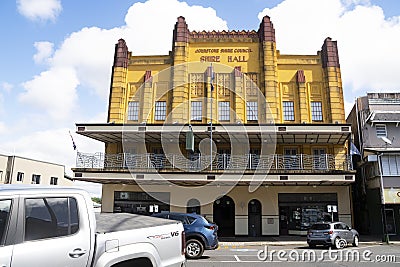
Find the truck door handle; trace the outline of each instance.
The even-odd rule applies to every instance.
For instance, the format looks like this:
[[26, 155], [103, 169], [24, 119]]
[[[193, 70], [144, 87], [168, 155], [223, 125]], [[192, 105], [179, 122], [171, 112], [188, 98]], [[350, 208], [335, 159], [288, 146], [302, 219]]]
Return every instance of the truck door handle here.
[[74, 251], [69, 252], [69, 256], [73, 258], [77, 258], [85, 254], [86, 252], [87, 251], [80, 248], [77, 248], [73, 250]]

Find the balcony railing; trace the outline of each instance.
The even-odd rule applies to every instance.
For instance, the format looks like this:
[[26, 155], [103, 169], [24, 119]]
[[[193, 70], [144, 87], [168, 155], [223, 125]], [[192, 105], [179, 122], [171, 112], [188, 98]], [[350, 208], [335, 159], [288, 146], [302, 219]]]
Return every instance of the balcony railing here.
[[185, 171], [189, 172], [210, 171], [257, 171], [273, 171], [277, 172], [282, 171], [320, 172], [343, 171], [347, 171], [352, 170], [351, 165], [351, 157], [347, 155], [336, 155], [326, 154], [318, 156], [302, 154], [294, 155], [280, 155], [276, 154], [266, 155], [249, 154], [243, 155], [217, 154], [213, 160], [211, 168], [209, 155], [194, 154], [188, 159], [181, 155], [171, 154], [154, 154], [150, 153], [142, 154], [121, 153], [117, 154], [93, 153], [85, 153], [77, 152], [76, 168], [116, 169], [126, 169], [142, 171]]

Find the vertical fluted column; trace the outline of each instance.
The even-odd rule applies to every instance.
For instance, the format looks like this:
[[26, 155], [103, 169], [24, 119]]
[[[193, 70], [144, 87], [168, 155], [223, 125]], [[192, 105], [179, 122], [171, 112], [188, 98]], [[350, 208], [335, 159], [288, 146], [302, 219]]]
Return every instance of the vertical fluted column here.
[[269, 17], [265, 16], [262, 20], [258, 31], [260, 42], [261, 54], [260, 52], [261, 59], [261, 63], [262, 67], [261, 76], [264, 87], [262, 90], [265, 95], [267, 101], [271, 112], [270, 116], [275, 122], [279, 120], [279, 96], [278, 85], [277, 62], [277, 54], [275, 38], [275, 31], [272, 23]]
[[321, 56], [322, 62], [322, 66], [324, 70], [325, 81], [326, 87], [326, 95], [329, 100], [326, 114], [330, 114], [330, 119], [329, 117], [331, 123], [345, 123], [344, 103], [343, 94], [341, 75], [338, 52], [337, 43], [330, 38], [326, 38], [322, 47]]
[[176, 122], [185, 123], [190, 120], [189, 115], [189, 104], [188, 73], [187, 68], [189, 39], [189, 30], [184, 17], [180, 16], [177, 21], [175, 25], [173, 36], [173, 74], [172, 111], [172, 122]]
[[122, 123], [126, 120], [125, 116], [127, 97], [127, 78], [128, 60], [128, 48], [124, 39], [119, 39], [117, 44], [115, 46], [114, 60], [112, 72], [111, 81], [109, 101], [108, 118], [108, 122]]

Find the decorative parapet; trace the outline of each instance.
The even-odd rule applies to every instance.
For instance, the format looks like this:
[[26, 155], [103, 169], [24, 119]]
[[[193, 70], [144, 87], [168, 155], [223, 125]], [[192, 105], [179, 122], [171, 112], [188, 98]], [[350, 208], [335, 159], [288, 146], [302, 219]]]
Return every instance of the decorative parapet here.
[[251, 38], [258, 38], [258, 34], [255, 30], [248, 31], [244, 30], [240, 31], [231, 30], [233, 31], [224, 31], [226, 30], [221, 31], [217, 31], [213, 30], [215, 31], [198, 31], [200, 32], [194, 31], [190, 32], [190, 38], [197, 39], [203, 39], [216, 38], [220, 39]]
[[128, 48], [124, 39], [119, 39], [117, 44], [115, 45], [114, 62], [113, 66], [116, 67], [120, 67], [127, 68], [128, 66]]
[[306, 81], [305, 77], [304, 72], [303, 70], [298, 70], [297, 73], [296, 78], [297, 76], [297, 83], [305, 83]]
[[275, 37], [275, 30], [269, 16], [264, 16], [260, 24], [258, 32], [258, 36], [260, 40], [260, 42], [276, 42]]
[[183, 16], [179, 16], [175, 25], [175, 26], [173, 34], [173, 38], [174, 42], [188, 42], [189, 40], [189, 31], [188, 26]]
[[339, 60], [337, 44], [337, 42], [332, 40], [329, 36], [328, 38], [326, 38], [322, 47], [321, 55], [322, 59], [322, 64], [323, 68], [330, 67], [340, 67]]

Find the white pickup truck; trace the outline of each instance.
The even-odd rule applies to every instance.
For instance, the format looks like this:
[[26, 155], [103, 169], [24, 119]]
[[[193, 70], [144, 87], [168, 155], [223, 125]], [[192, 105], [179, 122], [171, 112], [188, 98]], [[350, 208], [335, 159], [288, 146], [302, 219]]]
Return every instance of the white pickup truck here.
[[185, 242], [184, 230], [181, 222], [131, 214], [95, 214], [90, 196], [82, 189], [29, 186], [25, 187], [9, 185], [0, 186], [0, 267], [50, 266], [55, 267], [67, 266], [72, 267], [89, 267], [168, 266], [185, 266], [185, 258], [184, 254]]

